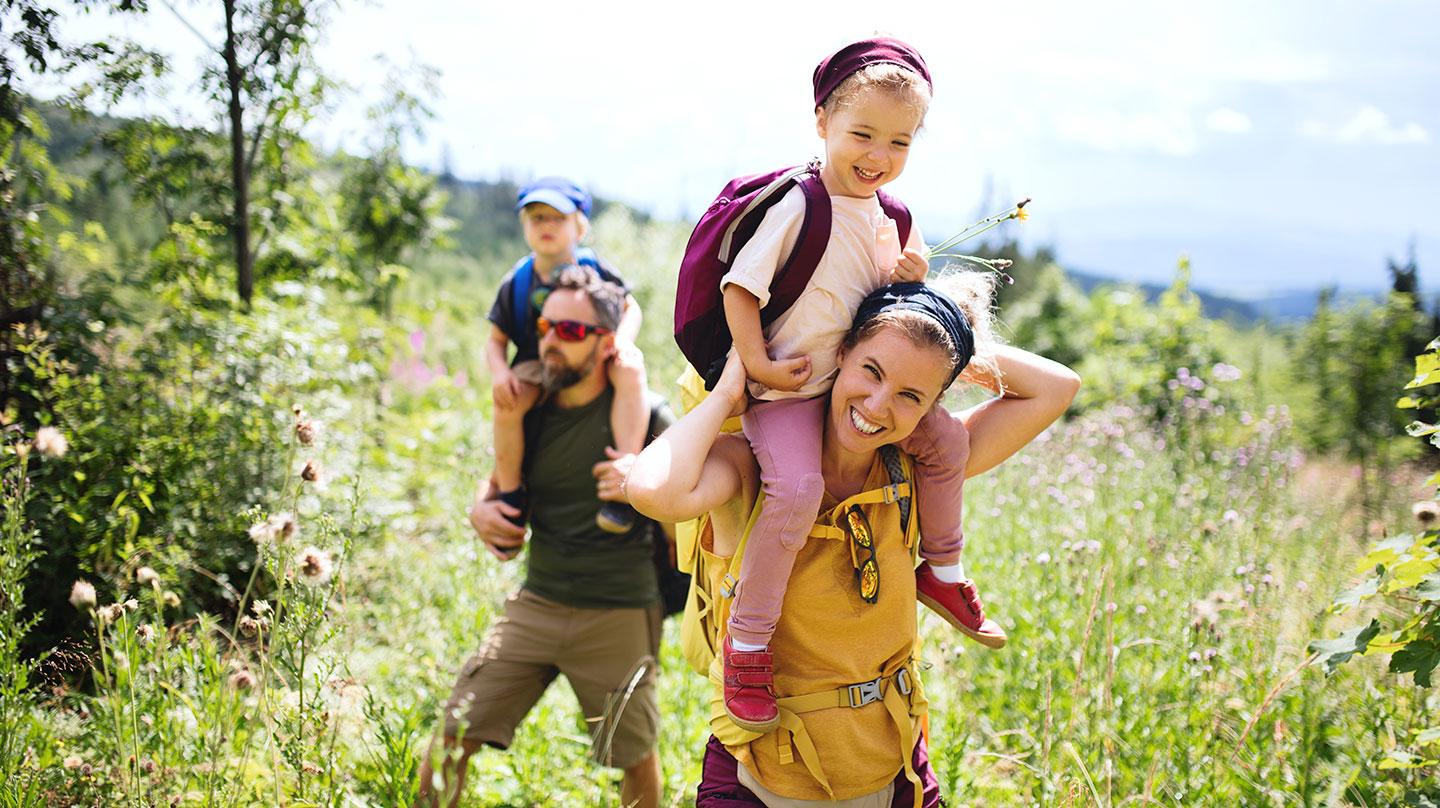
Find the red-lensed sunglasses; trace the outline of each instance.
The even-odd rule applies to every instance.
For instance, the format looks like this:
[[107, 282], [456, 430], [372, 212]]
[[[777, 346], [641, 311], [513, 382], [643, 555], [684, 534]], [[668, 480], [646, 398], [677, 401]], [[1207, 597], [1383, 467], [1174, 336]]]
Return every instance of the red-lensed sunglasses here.
[[553, 329], [559, 339], [566, 342], [580, 342], [592, 334], [601, 335], [610, 334], [611, 330], [600, 326], [573, 320], [552, 321], [540, 316], [536, 321], [537, 335], [542, 338]]

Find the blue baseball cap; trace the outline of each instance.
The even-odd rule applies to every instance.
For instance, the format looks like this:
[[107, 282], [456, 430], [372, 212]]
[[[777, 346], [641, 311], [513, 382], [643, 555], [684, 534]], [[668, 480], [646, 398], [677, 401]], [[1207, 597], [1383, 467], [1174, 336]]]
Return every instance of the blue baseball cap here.
[[569, 180], [561, 177], [544, 177], [536, 180], [523, 187], [519, 192], [515, 210], [518, 212], [528, 205], [534, 203], [542, 203], [548, 205], [565, 214], [573, 213], [578, 210], [588, 217], [591, 209], [591, 198], [586, 192]]

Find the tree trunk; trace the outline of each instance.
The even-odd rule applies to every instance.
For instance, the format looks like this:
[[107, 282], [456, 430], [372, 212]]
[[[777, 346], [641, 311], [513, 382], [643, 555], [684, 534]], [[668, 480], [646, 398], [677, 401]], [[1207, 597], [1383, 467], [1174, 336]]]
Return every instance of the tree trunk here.
[[232, 158], [232, 179], [234, 190], [232, 231], [234, 239], [237, 268], [238, 292], [244, 308], [249, 309], [253, 292], [253, 257], [250, 251], [250, 226], [248, 214], [248, 187], [249, 177], [245, 157], [245, 133], [243, 123], [243, 110], [240, 99], [242, 78], [238, 62], [234, 21], [235, 13], [235, 0], [224, 0], [226, 37], [223, 55], [226, 67], [226, 80], [229, 91], [228, 110]]

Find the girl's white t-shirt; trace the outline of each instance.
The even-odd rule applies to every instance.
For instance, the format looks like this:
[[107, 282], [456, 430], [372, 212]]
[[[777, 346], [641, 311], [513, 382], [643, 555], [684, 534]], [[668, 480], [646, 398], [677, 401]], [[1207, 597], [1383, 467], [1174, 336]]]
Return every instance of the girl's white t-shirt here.
[[[811, 398], [828, 392], [836, 375], [838, 350], [860, 304], [869, 293], [890, 282], [889, 274], [900, 251], [894, 247], [893, 223], [885, 215], [877, 197], [862, 198], [831, 196], [832, 218], [830, 238], [820, 262], [795, 304], [764, 329], [772, 359], [809, 355], [813, 374], [803, 387], [793, 392], [774, 390], [752, 379], [748, 381], [749, 392], [757, 399]], [[779, 267], [789, 258], [798, 240], [805, 211], [804, 193], [796, 186], [768, 211], [752, 238], [740, 250], [727, 274], [721, 278], [721, 288], [733, 283], [755, 295], [762, 310], [770, 300], [770, 286]], [[924, 242], [913, 221], [906, 247], [924, 251]]]

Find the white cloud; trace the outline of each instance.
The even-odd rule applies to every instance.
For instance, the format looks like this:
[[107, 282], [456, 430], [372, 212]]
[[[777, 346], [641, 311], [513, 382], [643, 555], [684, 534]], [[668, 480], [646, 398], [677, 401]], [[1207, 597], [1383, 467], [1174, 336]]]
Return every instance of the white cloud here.
[[1252, 123], [1250, 118], [1243, 113], [1229, 108], [1222, 108], [1212, 111], [1205, 120], [1205, 129], [1224, 134], [1246, 134], [1252, 131]]
[[1111, 109], [1063, 112], [1056, 120], [1057, 133], [1062, 139], [1092, 146], [1105, 151], [1144, 151], [1176, 156], [1193, 154], [1197, 145], [1197, 138], [1188, 116], [1173, 113], [1165, 114], [1144, 112], [1127, 114]]
[[1430, 133], [1421, 125], [1413, 121], [1402, 125], [1393, 123], [1383, 111], [1372, 105], [1364, 105], [1353, 117], [1338, 125], [1330, 125], [1314, 120], [1308, 120], [1302, 123], [1299, 129], [1300, 136], [1312, 139], [1329, 141], [1340, 144], [1368, 144], [1391, 145], [1424, 144], [1430, 142]]

